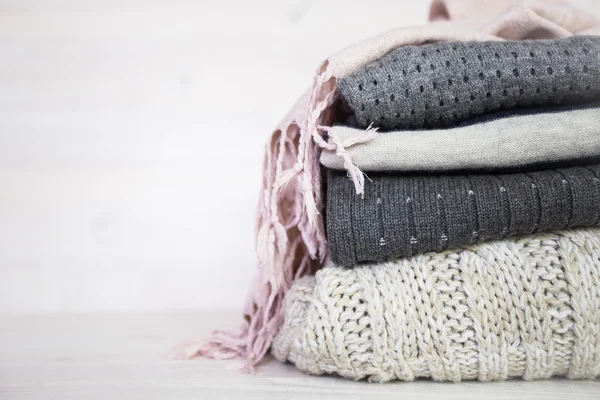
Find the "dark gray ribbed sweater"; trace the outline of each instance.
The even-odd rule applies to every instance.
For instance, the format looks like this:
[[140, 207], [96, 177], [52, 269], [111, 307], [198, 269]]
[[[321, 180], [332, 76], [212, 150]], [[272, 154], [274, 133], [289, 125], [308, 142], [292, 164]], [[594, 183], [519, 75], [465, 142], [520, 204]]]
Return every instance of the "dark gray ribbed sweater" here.
[[576, 104], [592, 101], [600, 96], [600, 36], [576, 36], [570, 38], [554, 40], [438, 43], [419, 46], [401, 47], [353, 74], [338, 81], [338, 86], [344, 99], [354, 115], [358, 126], [366, 128], [371, 122], [383, 130], [400, 129], [423, 129], [447, 127], [489, 112], [525, 107], [558, 104]]
[[579, 226], [598, 225], [600, 218], [600, 165], [585, 167], [574, 167], [525, 173], [466, 175], [414, 175], [370, 174], [365, 186], [364, 198], [356, 194], [353, 183], [343, 171], [328, 170], [326, 227], [332, 261], [339, 265], [350, 266], [363, 261], [381, 261], [511, 236]]

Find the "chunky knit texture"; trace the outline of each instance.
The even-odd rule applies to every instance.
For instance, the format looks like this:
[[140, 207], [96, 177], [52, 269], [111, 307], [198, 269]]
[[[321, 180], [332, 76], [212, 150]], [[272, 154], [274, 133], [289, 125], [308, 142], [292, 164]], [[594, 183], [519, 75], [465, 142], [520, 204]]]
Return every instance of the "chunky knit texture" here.
[[338, 265], [351, 266], [362, 261], [382, 261], [491, 240], [555, 229], [597, 225], [600, 219], [600, 165], [535, 171], [526, 173], [462, 175], [429, 175], [369, 174], [370, 180], [366, 185], [364, 198], [355, 194], [354, 187], [344, 172], [329, 170], [328, 177], [326, 225], [331, 259]]
[[587, 36], [554, 40], [490, 42], [466, 42], [438, 43], [421, 46], [411, 46], [399, 48], [355, 73], [338, 81], [338, 86], [344, 98], [352, 110], [360, 127], [367, 127], [372, 123], [383, 130], [400, 129], [426, 129], [452, 126], [462, 121], [497, 110], [554, 104], [571, 104], [591, 101], [600, 95], [600, 37]]
[[[578, 108], [567, 110], [560, 106], [561, 111], [553, 112], [546, 111], [527, 115], [518, 114], [472, 125], [453, 128], [424, 131], [396, 131], [379, 134], [367, 143], [356, 144], [347, 148], [346, 153], [355, 164], [363, 171], [437, 171], [460, 170], [492, 170], [530, 166], [542, 163], [559, 162], [594, 158], [600, 155], [600, 108]], [[365, 133], [363, 129], [340, 126], [334, 126], [328, 130], [343, 142], [351, 142]], [[335, 151], [323, 150], [320, 159], [321, 164], [328, 168], [344, 170], [346, 160]]]
[[600, 229], [580, 229], [481, 244], [465, 249], [428, 254], [392, 262], [349, 269], [327, 266], [313, 277], [307, 277], [295, 282], [285, 299], [284, 323], [272, 346], [272, 352], [279, 361], [290, 361], [303, 371], [313, 374], [337, 374], [347, 378], [383, 382], [397, 379], [410, 381], [420, 377], [430, 377], [439, 381], [457, 381], [471, 379], [487, 381], [519, 377], [529, 380], [563, 376], [574, 379], [592, 378], [600, 376]]

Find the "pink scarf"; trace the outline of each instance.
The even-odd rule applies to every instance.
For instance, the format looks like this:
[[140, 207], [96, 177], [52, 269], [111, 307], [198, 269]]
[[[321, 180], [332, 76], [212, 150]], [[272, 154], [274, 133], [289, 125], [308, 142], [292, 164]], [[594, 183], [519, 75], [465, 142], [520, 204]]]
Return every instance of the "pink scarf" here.
[[298, 101], [272, 134], [265, 151], [263, 180], [257, 215], [257, 243], [258, 269], [249, 293], [241, 329], [233, 333], [217, 331], [208, 342], [195, 341], [186, 343], [179, 350], [181, 356], [190, 358], [198, 355], [218, 359], [240, 358], [246, 360], [246, 369], [250, 370], [265, 356], [282, 322], [283, 297], [294, 280], [308, 274], [313, 274], [322, 266], [328, 251], [321, 211], [324, 203], [318, 155], [323, 148], [333, 151], [341, 157], [358, 194], [363, 191], [364, 176], [345, 151], [349, 146], [372, 139], [378, 133], [368, 129], [362, 137], [346, 141], [330, 135], [326, 141], [321, 134], [332, 122], [332, 106], [337, 99], [336, 78], [347, 76], [398, 47], [443, 41], [483, 41], [561, 38], [577, 34], [600, 34], [600, 24], [596, 19], [560, 0], [434, 0], [430, 9], [430, 24], [418, 27], [396, 29], [352, 45], [326, 59], [318, 69], [311, 87]]

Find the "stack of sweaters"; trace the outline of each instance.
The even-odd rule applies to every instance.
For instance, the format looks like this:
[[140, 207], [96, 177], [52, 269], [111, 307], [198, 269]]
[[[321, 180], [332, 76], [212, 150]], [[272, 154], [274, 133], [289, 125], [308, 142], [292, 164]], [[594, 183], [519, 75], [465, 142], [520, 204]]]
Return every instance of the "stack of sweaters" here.
[[319, 67], [311, 87], [279, 125], [267, 142], [257, 221], [258, 267], [239, 332], [217, 331], [209, 342], [191, 342], [183, 348], [183, 355], [245, 359], [250, 370], [270, 351], [278, 359], [311, 374], [332, 374], [378, 382], [426, 377], [441, 381], [527, 379], [552, 377], [593, 378], [600, 376], [600, 35], [600, 21], [560, 0], [433, 0], [427, 26], [396, 29], [351, 45], [327, 58]]
[[340, 123], [328, 128], [326, 133], [346, 141], [377, 129], [375, 138], [347, 149], [352, 160], [366, 175], [364, 193], [358, 194], [345, 169], [344, 158], [332, 150], [324, 150], [320, 158], [327, 182], [325, 221], [331, 261], [315, 276], [297, 280], [285, 300], [285, 322], [271, 350], [278, 359], [292, 361], [301, 369], [314, 374], [332, 373], [355, 379], [367, 378], [377, 381], [423, 377], [454, 381], [464, 379], [494, 380], [517, 376], [529, 379], [561, 375], [592, 378], [600, 374], [600, 229], [594, 228], [600, 221], [600, 100], [600, 36], [578, 36], [561, 39], [490, 42], [448, 42], [398, 48], [336, 83], [342, 99], [336, 117]]

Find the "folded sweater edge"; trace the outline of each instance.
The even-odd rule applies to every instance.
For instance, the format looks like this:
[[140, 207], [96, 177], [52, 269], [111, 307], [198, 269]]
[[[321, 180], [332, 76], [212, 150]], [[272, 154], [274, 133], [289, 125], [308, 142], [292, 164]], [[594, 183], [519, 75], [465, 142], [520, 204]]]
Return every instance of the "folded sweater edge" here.
[[[522, 115], [517, 114], [473, 124], [447, 129], [408, 131], [395, 131], [378, 134], [368, 142], [353, 144], [345, 149], [354, 163], [363, 171], [442, 171], [483, 169], [488, 170], [505, 169], [565, 162], [571, 160], [587, 160], [600, 156], [600, 107], [584, 107], [557, 112], [546, 112]], [[344, 170], [344, 159], [333, 151], [323, 149], [319, 161], [327, 169]], [[328, 134], [337, 136], [343, 142], [348, 142], [364, 133], [363, 129], [344, 126], [332, 126]]]

